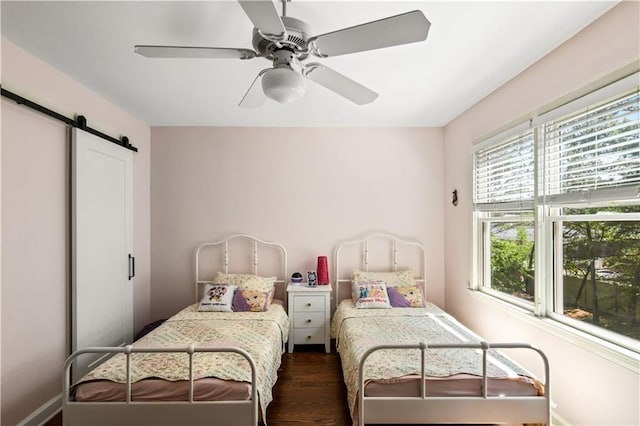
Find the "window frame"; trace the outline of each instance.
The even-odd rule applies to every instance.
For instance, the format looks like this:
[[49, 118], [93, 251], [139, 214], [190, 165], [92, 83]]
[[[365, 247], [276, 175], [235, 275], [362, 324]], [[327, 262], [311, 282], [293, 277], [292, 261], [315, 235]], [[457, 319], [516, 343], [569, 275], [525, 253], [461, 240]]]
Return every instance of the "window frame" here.
[[[552, 268], [553, 276], [553, 281], [552, 286], [553, 290], [548, 296], [545, 304], [546, 308], [545, 315], [549, 318], [598, 337], [636, 352], [640, 353], [640, 341], [632, 338], [589, 323], [574, 319], [566, 315], [557, 312], [558, 308], [558, 293], [564, 290], [559, 284], [563, 279], [561, 266]], [[565, 222], [584, 222], [588, 221], [595, 222], [616, 222], [629, 221], [640, 222], [640, 213], [619, 213], [617, 214], [608, 214], [599, 217], [597, 214], [586, 215], [588, 214], [577, 215], [549, 214], [546, 219], [550, 224], [553, 229], [553, 235], [551, 243], [554, 247], [550, 250], [553, 261], [556, 265], [563, 265], [562, 237], [562, 224]], [[561, 238], [557, 238], [558, 234]]]
[[[624, 205], [640, 205], [640, 183], [626, 187], [603, 190], [594, 197], [591, 192], [581, 199], [581, 194], [562, 194], [550, 203], [544, 197], [545, 176], [548, 166], [544, 163], [545, 125], [550, 122], [577, 112], [581, 109], [624, 94], [632, 89], [640, 94], [640, 71], [630, 75], [599, 88], [538, 116], [524, 120], [517, 125], [492, 137], [482, 140], [473, 146], [473, 218], [472, 229], [473, 235], [470, 288], [480, 294], [520, 312], [525, 316], [538, 319], [544, 328], [562, 329], [565, 337], [580, 336], [588, 347], [596, 345], [606, 353], [614, 352], [612, 359], [620, 361], [620, 357], [636, 365], [640, 358], [640, 339], [635, 339], [570, 317], [557, 311], [558, 293], [564, 290], [558, 283], [562, 282], [562, 267], [555, 267], [562, 259], [563, 242], [561, 236], [562, 223], [568, 220], [603, 221], [625, 220], [640, 221], [640, 213], [628, 213], [612, 214], [597, 218], [593, 215], [561, 215], [562, 207], [602, 205], [609, 198], [625, 201]], [[495, 209], [478, 207], [476, 200], [476, 160], [478, 153], [505, 142], [517, 135], [533, 130], [534, 146], [534, 198], [532, 203], [535, 249], [534, 303], [485, 286], [490, 280], [490, 223], [496, 221], [514, 221], [514, 218], [492, 217], [492, 212], [500, 212], [499, 206]]]
[[[491, 234], [490, 227], [492, 223], [501, 222], [518, 222], [517, 218], [513, 217], [498, 218], [484, 217], [480, 217], [477, 219], [481, 235], [479, 239], [481, 241], [482, 249], [478, 260], [482, 277], [480, 283], [489, 283], [489, 286], [481, 284], [478, 289], [497, 298], [526, 310], [533, 312], [535, 307], [535, 301], [537, 290], [534, 276], [534, 301], [532, 302], [526, 300], [492, 288], [491, 285], [491, 273], [490, 269], [491, 260], [491, 256], [485, 256], [481, 253], [491, 253]], [[530, 221], [535, 223], [533, 216]]]

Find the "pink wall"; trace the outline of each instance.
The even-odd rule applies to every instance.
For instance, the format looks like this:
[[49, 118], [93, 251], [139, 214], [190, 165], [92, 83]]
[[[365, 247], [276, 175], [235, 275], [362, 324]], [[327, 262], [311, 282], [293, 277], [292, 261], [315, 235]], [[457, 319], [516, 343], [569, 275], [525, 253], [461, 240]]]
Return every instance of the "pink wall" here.
[[[3, 98], [1, 103], [2, 133], [2, 322], [2, 416], [0, 424], [15, 425], [60, 393], [62, 365], [68, 353], [68, 291], [70, 283], [69, 266], [69, 148], [64, 125]], [[150, 130], [149, 126], [2, 38], [2, 86], [70, 117], [78, 113], [86, 114], [90, 126], [109, 134], [125, 133], [140, 150], [134, 157], [134, 245], [137, 261], [134, 301], [135, 305], [135, 329], [139, 330], [149, 319], [149, 197]]]
[[520, 320], [508, 311], [501, 310], [481, 296], [467, 290], [470, 275], [472, 198], [472, 165], [471, 160], [472, 144], [485, 134], [505, 125], [638, 60], [640, 49], [640, 2], [623, 2], [534, 65], [467, 111], [445, 127], [445, 171], [444, 194], [458, 188], [460, 199], [458, 208], [445, 203], [445, 249], [446, 309], [487, 339], [500, 340], [526, 340], [542, 348], [550, 356], [553, 376], [553, 400], [558, 403], [558, 413], [574, 424], [587, 425], [640, 425], [640, 415], [638, 403], [640, 399], [640, 370], [633, 371], [579, 347], [558, 335], [552, 335], [529, 322]]
[[385, 231], [422, 240], [427, 246], [429, 280], [428, 297], [439, 305], [444, 305], [443, 268], [443, 201], [442, 131], [437, 129], [195, 128], [152, 128], [151, 191], [152, 318], [166, 317], [193, 301], [193, 252], [199, 243], [216, 240], [230, 233], [242, 232], [284, 244], [289, 254], [289, 273], [314, 269], [318, 255], [332, 256], [337, 241], [352, 238], [369, 231]]
[[[12, 391], [3, 393], [3, 424], [13, 424], [59, 392], [60, 375], [50, 371], [45, 373], [48, 378], [37, 384], [36, 378], [49, 363], [42, 354], [51, 354], [55, 365], [62, 365], [66, 352], [66, 283], [69, 277], [67, 266], [68, 228], [67, 224], [68, 180], [65, 168], [51, 166], [67, 164], [66, 130], [62, 124], [24, 110], [3, 100], [2, 107], [3, 133], [3, 180], [2, 197], [4, 250], [2, 254], [3, 276], [2, 383]], [[29, 400], [40, 402], [26, 410]]]
[[[2, 227], [0, 224], [0, 371], [1, 373], [2, 359], [2, 346], [1, 342], [2, 338], [2, 270], [2, 264], [1, 260], [2, 256]], [[2, 146], [1, 142], [2, 138], [2, 120], [0, 114], [0, 223], [1, 225], [2, 217], [1, 189], [2, 185]], [[2, 380], [0, 380], [0, 422], [2, 417]], [[0, 81], [2, 81], [2, 58], [0, 54]]]

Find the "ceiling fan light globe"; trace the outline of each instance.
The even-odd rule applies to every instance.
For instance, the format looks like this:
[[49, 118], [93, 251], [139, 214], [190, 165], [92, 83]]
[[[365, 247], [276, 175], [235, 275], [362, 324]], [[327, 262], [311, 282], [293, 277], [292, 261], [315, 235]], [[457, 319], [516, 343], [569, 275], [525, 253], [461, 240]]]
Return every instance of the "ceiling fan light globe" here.
[[300, 99], [306, 93], [306, 78], [300, 74], [288, 68], [274, 68], [267, 71], [262, 78], [262, 84], [263, 90], [266, 96], [275, 101], [282, 103], [288, 103]]

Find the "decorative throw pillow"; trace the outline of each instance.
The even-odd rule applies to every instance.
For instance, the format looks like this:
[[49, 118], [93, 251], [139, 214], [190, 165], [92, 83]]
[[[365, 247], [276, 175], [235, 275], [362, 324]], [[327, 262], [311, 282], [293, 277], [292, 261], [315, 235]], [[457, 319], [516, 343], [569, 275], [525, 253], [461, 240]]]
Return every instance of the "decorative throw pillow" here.
[[353, 280], [358, 281], [380, 280], [385, 282], [388, 287], [407, 286], [411, 286], [415, 285], [414, 275], [412, 270], [408, 270], [392, 272], [373, 272], [356, 270], [353, 274]]
[[247, 290], [237, 289], [233, 297], [233, 311], [240, 312], [245, 312], [249, 311], [254, 312], [260, 312], [267, 311], [271, 292], [266, 292], [255, 290]]
[[267, 303], [271, 304], [272, 303], [274, 292], [274, 288], [276, 277], [263, 277], [251, 274], [231, 274], [218, 272], [213, 281], [215, 283], [226, 283], [236, 285], [243, 290], [252, 290], [264, 292], [268, 292], [270, 298]]
[[384, 281], [378, 280], [373, 280], [369, 281], [352, 281], [352, 291], [356, 298], [355, 304], [356, 308], [391, 308], [387, 291]]
[[425, 303], [421, 288], [417, 286], [408, 286], [388, 287], [387, 290], [391, 306], [394, 307], [424, 307]]
[[204, 289], [204, 294], [198, 306], [198, 311], [232, 312], [232, 304], [235, 292], [237, 287], [233, 285], [213, 284], [207, 284]]

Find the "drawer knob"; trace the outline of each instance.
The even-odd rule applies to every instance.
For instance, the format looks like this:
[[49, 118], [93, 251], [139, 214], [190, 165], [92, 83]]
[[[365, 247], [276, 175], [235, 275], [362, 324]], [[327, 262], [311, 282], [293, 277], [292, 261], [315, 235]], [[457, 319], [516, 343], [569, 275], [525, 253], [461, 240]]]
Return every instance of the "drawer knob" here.
[[311, 307], [311, 303], [307, 303], [307, 307]]
[[310, 334], [308, 337], [307, 335], [307, 339], [311, 339], [311, 338]]
[[312, 320], [311, 319], [307, 319], [306, 321], [307, 323], [311, 323]]

